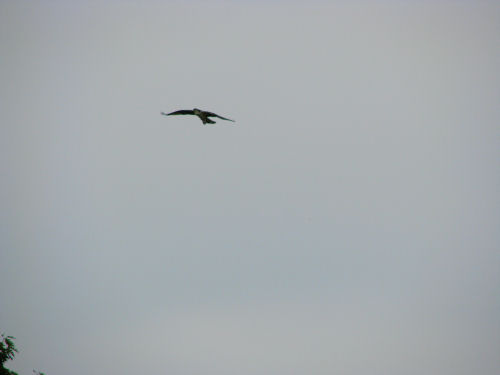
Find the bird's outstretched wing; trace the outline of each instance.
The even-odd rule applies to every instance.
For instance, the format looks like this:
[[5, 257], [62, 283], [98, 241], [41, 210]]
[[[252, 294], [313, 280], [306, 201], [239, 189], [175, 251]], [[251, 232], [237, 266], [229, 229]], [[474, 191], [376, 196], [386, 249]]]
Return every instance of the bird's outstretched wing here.
[[235, 120], [234, 120], [220, 116], [214, 113], [210, 112], [205, 112], [206, 116], [209, 117], [215, 117], [225, 120], [235, 122]]
[[161, 114], [166, 116], [171, 115], [194, 115], [194, 111], [192, 110], [179, 110], [166, 114], [168, 113], [161, 112]]

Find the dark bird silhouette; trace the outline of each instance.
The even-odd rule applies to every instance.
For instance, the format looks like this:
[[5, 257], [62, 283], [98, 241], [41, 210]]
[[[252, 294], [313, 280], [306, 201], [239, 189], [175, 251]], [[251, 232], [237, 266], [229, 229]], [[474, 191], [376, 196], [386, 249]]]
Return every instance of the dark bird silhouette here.
[[175, 115], [195, 115], [199, 117], [205, 126], [206, 123], [213, 124], [217, 123], [209, 118], [212, 117], [216, 117], [225, 120], [235, 122], [235, 120], [223, 117], [211, 112], [205, 111], [195, 108], [192, 110], [180, 110], [173, 112], [166, 114], [168, 113], [161, 112], [161, 114], [166, 116]]

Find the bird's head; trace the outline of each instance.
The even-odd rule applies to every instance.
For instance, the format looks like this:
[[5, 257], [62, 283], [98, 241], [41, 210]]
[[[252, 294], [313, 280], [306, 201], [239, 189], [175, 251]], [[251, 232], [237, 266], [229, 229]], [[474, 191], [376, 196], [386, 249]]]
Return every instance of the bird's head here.
[[201, 113], [202, 111], [200, 109], [194, 108], [193, 111], [195, 115], [197, 115]]

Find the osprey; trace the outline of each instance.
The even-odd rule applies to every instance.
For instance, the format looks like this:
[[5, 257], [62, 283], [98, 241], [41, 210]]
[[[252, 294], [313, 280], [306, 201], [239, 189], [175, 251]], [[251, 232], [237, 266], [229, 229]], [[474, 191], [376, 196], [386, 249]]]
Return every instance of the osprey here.
[[209, 118], [212, 117], [216, 117], [225, 120], [235, 122], [235, 120], [223, 117], [211, 112], [205, 111], [195, 108], [192, 110], [180, 110], [173, 112], [166, 114], [168, 113], [161, 112], [161, 114], [166, 116], [173, 115], [195, 115], [199, 117], [205, 126], [206, 123], [213, 124], [217, 123]]

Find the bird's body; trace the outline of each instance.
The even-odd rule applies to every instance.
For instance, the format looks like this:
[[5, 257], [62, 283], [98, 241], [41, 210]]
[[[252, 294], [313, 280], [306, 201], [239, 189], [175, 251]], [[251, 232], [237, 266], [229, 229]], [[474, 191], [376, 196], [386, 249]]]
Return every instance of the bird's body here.
[[173, 115], [194, 115], [198, 116], [203, 123], [204, 125], [208, 123], [211, 124], [215, 124], [215, 121], [211, 120], [210, 117], [216, 117], [225, 120], [235, 122], [234, 120], [220, 116], [214, 113], [195, 108], [192, 110], [180, 110], [173, 112], [166, 114], [168, 113], [161, 112], [161, 114], [166, 116]]

